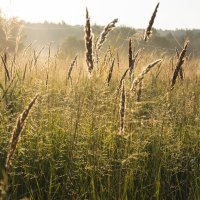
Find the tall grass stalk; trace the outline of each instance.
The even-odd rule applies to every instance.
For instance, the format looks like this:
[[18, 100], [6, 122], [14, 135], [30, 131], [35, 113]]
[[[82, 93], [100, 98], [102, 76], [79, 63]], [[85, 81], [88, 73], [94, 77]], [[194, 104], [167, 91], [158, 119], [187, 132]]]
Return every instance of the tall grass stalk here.
[[92, 29], [90, 23], [90, 19], [89, 14], [87, 8], [86, 9], [86, 16], [85, 33], [85, 38], [86, 54], [86, 61], [88, 68], [88, 73], [89, 71], [90, 75], [94, 67], [93, 50], [93, 36]]

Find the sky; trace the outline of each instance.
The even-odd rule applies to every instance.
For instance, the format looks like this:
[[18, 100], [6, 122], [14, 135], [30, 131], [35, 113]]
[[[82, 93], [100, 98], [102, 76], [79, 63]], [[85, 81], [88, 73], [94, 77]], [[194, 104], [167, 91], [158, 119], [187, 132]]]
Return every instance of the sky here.
[[51, 22], [59, 22], [64, 21], [68, 24], [76, 25], [77, 24], [83, 25], [85, 22], [85, 8], [88, 8], [92, 24], [97, 23], [95, 24], [104, 25], [116, 18], [120, 19], [118, 24], [138, 28], [146, 28], [148, 22], [157, 3], [160, 2], [160, 6], [154, 24], [154, 28], [169, 29], [191, 29], [196, 28], [200, 29], [200, 0], [162, 0], [158, 1], [154, 0], [0, 0], [0, 8], [3, 16], [9, 18], [9, 17], [16, 16], [26, 21], [33, 22], [42, 22], [46, 21]]

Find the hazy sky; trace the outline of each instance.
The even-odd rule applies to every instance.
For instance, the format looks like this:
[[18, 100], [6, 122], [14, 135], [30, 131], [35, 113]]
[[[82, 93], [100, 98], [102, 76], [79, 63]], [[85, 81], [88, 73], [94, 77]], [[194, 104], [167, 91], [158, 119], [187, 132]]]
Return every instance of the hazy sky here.
[[[69, 24], [84, 24], [85, 20], [85, 7], [88, 7], [91, 18], [91, 22], [103, 25], [106, 24], [115, 18], [119, 18], [119, 25], [125, 25], [137, 28], [145, 28], [147, 25], [151, 15], [158, 1], [154, 0], [0, 0], [0, 7], [3, 13], [7, 17], [16, 16], [27, 21], [36, 22], [40, 21], [42, 22], [46, 20], [48, 21], [59, 22], [62, 20]], [[155, 28], [169, 29], [182, 28], [200, 28], [200, 0], [160, 0], [160, 5], [154, 25]]]

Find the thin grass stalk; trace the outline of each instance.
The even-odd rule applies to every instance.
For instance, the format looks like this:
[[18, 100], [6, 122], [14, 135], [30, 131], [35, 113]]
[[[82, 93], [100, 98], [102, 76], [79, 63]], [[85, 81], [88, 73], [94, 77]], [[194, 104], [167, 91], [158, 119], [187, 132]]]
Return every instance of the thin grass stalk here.
[[106, 80], [107, 80], [107, 82], [108, 86], [109, 86], [112, 76], [114, 66], [115, 62], [115, 57], [112, 62], [112, 64], [109, 70], [108, 76]]
[[11, 78], [15, 70], [16, 66], [16, 54], [14, 54], [12, 61], [10, 72], [10, 73]]
[[48, 51], [48, 57], [47, 61], [48, 65], [47, 66], [49, 71], [50, 64], [51, 52], [51, 45], [52, 45], [50, 41]]
[[134, 79], [132, 83], [131, 88], [130, 90], [133, 91], [139, 83], [143, 80], [145, 76], [151, 69], [152, 68], [157, 64], [161, 62], [162, 60], [163, 59], [159, 59], [151, 63], [143, 70], [141, 74], [139, 74], [137, 78]]
[[180, 54], [177, 48], [175, 48], [176, 53], [178, 60], [180, 55]]
[[176, 82], [178, 75], [180, 72], [180, 70], [184, 62], [184, 60], [186, 53], [189, 42], [190, 41], [186, 41], [186, 42], [183, 49], [180, 54], [178, 61], [175, 68], [171, 83], [171, 88], [172, 90]]
[[117, 59], [117, 61], [118, 71], [120, 67], [120, 61], [119, 52], [118, 50], [116, 55]]
[[156, 6], [156, 7], [153, 13], [149, 22], [149, 24], [145, 31], [144, 35], [144, 39], [143, 37], [144, 41], [147, 41], [149, 38], [152, 32], [151, 30], [156, 16], [159, 5], [159, 2]]
[[48, 52], [47, 65], [47, 69], [46, 82], [46, 89], [48, 87], [49, 77], [49, 71], [50, 65], [51, 51], [51, 42], [49, 45]]
[[86, 54], [86, 62], [88, 67], [88, 71], [91, 75], [91, 73], [94, 67], [93, 50], [93, 37], [92, 30], [90, 24], [90, 20], [87, 8], [86, 9], [86, 17], [85, 34], [85, 38]]
[[131, 62], [132, 65], [128, 67], [130, 67], [129, 74], [130, 80], [132, 80], [134, 76], [134, 72], [133, 74], [136, 64], [136, 60], [140, 52], [140, 48], [136, 53], [132, 59], [132, 64]]
[[130, 68], [126, 69], [121, 78], [118, 85], [117, 89], [116, 93], [117, 91], [117, 95], [118, 94], [122, 86], [123, 82], [123, 81], [125, 78], [129, 70], [129, 69]]
[[137, 102], [140, 102], [141, 101], [142, 93], [142, 81], [141, 81], [138, 86], [137, 97]]
[[120, 114], [120, 135], [124, 135], [124, 131], [125, 117], [125, 111], [126, 107], [125, 109], [126, 100], [126, 96], [125, 91], [124, 82], [123, 80], [122, 86], [121, 99], [120, 104], [120, 108], [119, 112]]
[[118, 21], [118, 19], [115, 19], [106, 26], [104, 28], [99, 37], [95, 46], [96, 46], [96, 50], [99, 51], [103, 45], [104, 41], [105, 42], [108, 35], [110, 31], [112, 31], [115, 26], [115, 25]]
[[46, 78], [45, 85], [48, 90], [49, 75], [49, 71], [47, 70], [46, 74]]
[[128, 56], [129, 60], [129, 68], [131, 71], [133, 64], [133, 58], [132, 45], [132, 41], [130, 38], [129, 43], [129, 52]]
[[6, 195], [7, 197], [7, 191], [9, 186], [8, 185], [8, 177], [7, 173], [3, 170], [2, 172], [2, 176], [3, 176], [2, 180], [0, 180], [0, 200], [7, 200]]
[[28, 64], [26, 62], [24, 69], [22, 80], [24, 81], [26, 76], [27, 66]]
[[5, 52], [3, 57], [2, 55], [1, 57], [3, 64], [6, 76], [10, 82], [10, 76], [8, 68], [7, 58], [7, 54]]
[[38, 95], [36, 95], [31, 101], [28, 106], [18, 118], [17, 120], [16, 127], [14, 128], [10, 142], [10, 145], [7, 156], [5, 166], [6, 171], [8, 171], [11, 166], [13, 157], [18, 143], [19, 137], [20, 134], [22, 130], [25, 123], [26, 118], [27, 118], [30, 111], [35, 102], [38, 97]]
[[71, 74], [74, 66], [77, 60], [77, 54], [71, 64], [67, 74], [67, 80], [71, 80], [71, 84], [72, 83], [72, 79]]
[[3, 92], [2, 99], [4, 99], [5, 98], [7, 93], [13, 84], [15, 79], [15, 75], [11, 80], [8, 86]]
[[42, 47], [38, 53], [37, 53], [35, 49], [34, 51], [33, 57], [34, 59], [34, 65], [36, 68], [38, 60], [41, 54], [45, 47]]
[[[180, 69], [179, 74], [180, 79], [183, 81], [184, 77], [183, 73], [183, 69], [181, 65]], [[180, 54], [177, 48], [175, 49], [176, 51], [176, 53], [178, 60], [180, 56]]]

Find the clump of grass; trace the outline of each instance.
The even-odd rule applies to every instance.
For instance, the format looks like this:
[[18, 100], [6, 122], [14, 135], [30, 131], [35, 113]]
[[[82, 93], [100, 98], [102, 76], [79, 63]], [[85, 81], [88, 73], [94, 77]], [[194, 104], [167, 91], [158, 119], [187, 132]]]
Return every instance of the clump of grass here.
[[153, 13], [149, 22], [149, 24], [145, 31], [144, 36], [144, 41], [147, 41], [149, 38], [151, 34], [151, 30], [156, 16], [159, 5], [159, 2], [156, 6], [156, 7]]
[[85, 33], [85, 38], [86, 54], [86, 62], [88, 67], [88, 71], [91, 75], [91, 73], [94, 67], [93, 50], [93, 36], [91, 27], [90, 23], [90, 19], [87, 7], [86, 9], [86, 16]]

